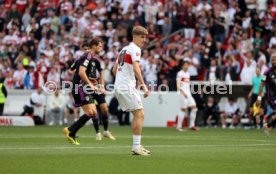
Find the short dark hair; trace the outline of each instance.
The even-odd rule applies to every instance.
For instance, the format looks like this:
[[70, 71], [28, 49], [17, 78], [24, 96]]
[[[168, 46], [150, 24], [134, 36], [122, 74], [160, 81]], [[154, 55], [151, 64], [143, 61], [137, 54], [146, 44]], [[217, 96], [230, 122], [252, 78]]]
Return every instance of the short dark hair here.
[[88, 42], [84, 42], [82, 45], [82, 47], [89, 47], [89, 43]]
[[228, 100], [230, 101], [228, 102], [235, 102], [236, 101], [235, 98], [231, 97], [230, 96]]
[[97, 46], [100, 44], [98, 43], [103, 43], [103, 41], [99, 38], [96, 38], [92, 39], [89, 43], [90, 48], [91, 47], [93, 46]]

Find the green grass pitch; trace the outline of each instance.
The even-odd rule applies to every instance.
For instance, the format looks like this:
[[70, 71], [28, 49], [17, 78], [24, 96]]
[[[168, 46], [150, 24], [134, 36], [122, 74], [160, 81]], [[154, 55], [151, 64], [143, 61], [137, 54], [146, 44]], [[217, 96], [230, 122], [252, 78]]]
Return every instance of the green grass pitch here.
[[233, 130], [211, 129], [203, 129], [199, 132], [186, 131], [184, 132], [177, 132], [172, 128], [144, 128], [142, 144], [153, 152], [150, 157], [134, 156], [130, 154], [132, 139], [130, 127], [122, 127], [112, 126], [111, 130], [118, 140], [114, 141], [104, 139], [100, 142], [95, 141], [95, 134], [92, 127], [87, 126], [78, 132], [80, 146], [74, 146], [68, 143], [65, 138], [62, 131], [62, 127], [43, 127], [0, 127], [0, 174], [89, 174], [134, 174], [138, 173], [145, 174], [245, 174], [276, 174], [276, 131], [272, 132], [271, 138], [266, 138], [261, 130], [245, 130], [237, 129]]

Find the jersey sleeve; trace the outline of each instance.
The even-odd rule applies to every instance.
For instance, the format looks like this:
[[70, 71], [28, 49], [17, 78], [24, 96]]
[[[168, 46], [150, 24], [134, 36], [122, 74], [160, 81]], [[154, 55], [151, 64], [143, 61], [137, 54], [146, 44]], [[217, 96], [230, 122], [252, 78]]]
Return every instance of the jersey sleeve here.
[[141, 54], [141, 49], [137, 49], [139, 48], [130, 50], [131, 58], [132, 58], [132, 62], [136, 61], [140, 62]]
[[77, 60], [75, 61], [71, 64], [70, 69], [72, 71], [76, 70], [77, 66]]
[[84, 54], [79, 60], [79, 66], [82, 66], [86, 68], [88, 67], [90, 59], [87, 54]]

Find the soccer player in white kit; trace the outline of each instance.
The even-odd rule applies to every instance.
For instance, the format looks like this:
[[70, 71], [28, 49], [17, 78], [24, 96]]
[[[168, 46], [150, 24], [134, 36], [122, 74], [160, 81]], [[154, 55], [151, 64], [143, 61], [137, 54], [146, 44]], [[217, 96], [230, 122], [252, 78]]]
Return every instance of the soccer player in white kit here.
[[192, 109], [191, 110], [189, 120], [189, 128], [192, 130], [199, 131], [199, 127], [198, 129], [195, 125], [196, 114], [197, 112], [197, 107], [194, 99], [192, 96], [190, 88], [190, 75], [188, 71], [190, 60], [188, 59], [184, 59], [182, 67], [182, 71], [181, 69], [177, 74], [177, 79], [176, 77], [177, 85], [177, 90], [180, 92], [181, 96], [181, 109], [178, 115], [178, 121], [176, 129], [179, 131], [183, 131], [182, 127], [182, 123], [183, 121], [188, 108]]
[[123, 111], [127, 111], [132, 112], [133, 116], [132, 126], [133, 138], [133, 147], [131, 153], [134, 155], [141, 155], [146, 156], [150, 155], [150, 151], [141, 146], [141, 139], [142, 129], [144, 117], [144, 113], [142, 104], [140, 96], [138, 91], [136, 88], [136, 76], [138, 83], [142, 88], [144, 92], [144, 97], [147, 97], [149, 95], [149, 91], [147, 87], [144, 82], [141, 72], [140, 65], [141, 49], [145, 44], [147, 39], [148, 31], [144, 27], [140, 26], [135, 26], [132, 31], [133, 41], [129, 45], [124, 47], [120, 52], [113, 69], [113, 73], [115, 77], [115, 85], [114, 87], [115, 91], [115, 95], [118, 100], [119, 104]]

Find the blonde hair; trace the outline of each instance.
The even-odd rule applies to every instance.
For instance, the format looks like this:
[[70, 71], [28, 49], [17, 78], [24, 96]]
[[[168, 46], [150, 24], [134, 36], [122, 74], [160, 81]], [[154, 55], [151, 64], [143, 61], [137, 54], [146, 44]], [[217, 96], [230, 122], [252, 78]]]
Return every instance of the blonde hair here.
[[132, 31], [132, 35], [139, 35], [137, 36], [142, 35], [148, 35], [148, 33], [147, 29], [141, 26], [135, 26]]

